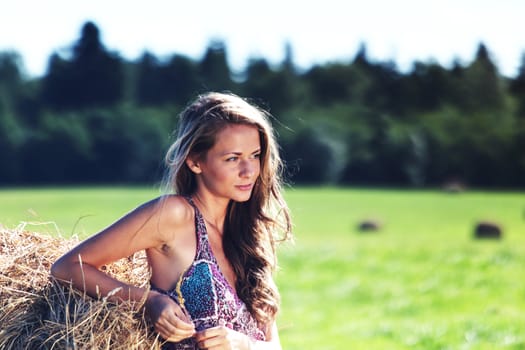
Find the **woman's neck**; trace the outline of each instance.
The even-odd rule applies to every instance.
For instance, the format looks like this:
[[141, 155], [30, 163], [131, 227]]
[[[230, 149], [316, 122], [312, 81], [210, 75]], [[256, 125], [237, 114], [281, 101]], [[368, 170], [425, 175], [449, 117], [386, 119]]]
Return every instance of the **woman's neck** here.
[[195, 193], [192, 197], [194, 202], [197, 206], [203, 217], [206, 222], [212, 227], [222, 236], [225, 218], [228, 205], [228, 201], [224, 201], [211, 198], [198, 193]]

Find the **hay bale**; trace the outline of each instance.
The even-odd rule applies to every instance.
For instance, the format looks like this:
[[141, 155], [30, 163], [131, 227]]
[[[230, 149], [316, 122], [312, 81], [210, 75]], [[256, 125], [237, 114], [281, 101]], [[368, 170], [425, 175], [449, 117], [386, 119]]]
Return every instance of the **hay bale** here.
[[450, 180], [452, 181], [445, 182], [442, 187], [445, 192], [450, 193], [456, 194], [457, 193], [462, 193], [466, 191], [467, 187], [464, 183], [458, 180]]
[[[135, 303], [113, 304], [104, 299], [94, 299], [86, 296], [82, 293], [56, 281], [48, 274], [52, 263], [65, 252], [77, 244], [79, 240], [58, 238], [27, 231], [23, 229], [6, 229], [0, 225], [0, 349], [160, 349], [162, 344], [146, 321], [143, 311], [135, 311], [141, 307]], [[149, 275], [145, 255], [142, 251], [131, 257], [106, 266], [106, 272], [124, 281], [141, 286], [148, 285]]]
[[503, 230], [501, 226], [495, 222], [487, 221], [480, 221], [475, 225], [474, 234], [474, 238], [481, 239], [501, 239], [503, 234]]
[[367, 219], [362, 221], [358, 224], [358, 231], [363, 232], [376, 232], [380, 230], [382, 226], [382, 223], [378, 220], [371, 219]]

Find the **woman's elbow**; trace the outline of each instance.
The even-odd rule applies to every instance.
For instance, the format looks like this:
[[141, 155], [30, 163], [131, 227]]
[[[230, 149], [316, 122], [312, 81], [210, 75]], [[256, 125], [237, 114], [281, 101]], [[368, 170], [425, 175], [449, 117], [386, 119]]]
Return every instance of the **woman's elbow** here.
[[55, 279], [65, 281], [69, 281], [71, 278], [71, 271], [72, 263], [67, 261], [62, 257], [53, 263], [50, 269], [50, 273]]

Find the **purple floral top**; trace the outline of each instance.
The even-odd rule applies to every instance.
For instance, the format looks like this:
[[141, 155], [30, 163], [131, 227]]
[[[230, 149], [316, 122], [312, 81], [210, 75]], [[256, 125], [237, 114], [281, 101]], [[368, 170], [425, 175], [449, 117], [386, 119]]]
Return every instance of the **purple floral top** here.
[[[248, 310], [245, 304], [237, 295], [236, 291], [228, 282], [220, 270], [210, 245], [204, 220], [201, 214], [190, 197], [186, 197], [194, 209], [197, 241], [197, 246], [195, 259], [181, 277], [177, 288], [169, 291], [163, 291], [152, 285], [152, 289], [168, 295], [180, 305], [180, 300], [177, 292], [178, 288], [184, 299], [184, 306], [190, 315], [197, 331], [221, 325], [245, 334], [254, 340], [265, 340], [265, 336], [262, 330], [258, 327], [258, 323]], [[164, 349], [177, 350], [198, 349], [194, 338], [190, 338], [178, 343], [170, 343], [165, 345]]]

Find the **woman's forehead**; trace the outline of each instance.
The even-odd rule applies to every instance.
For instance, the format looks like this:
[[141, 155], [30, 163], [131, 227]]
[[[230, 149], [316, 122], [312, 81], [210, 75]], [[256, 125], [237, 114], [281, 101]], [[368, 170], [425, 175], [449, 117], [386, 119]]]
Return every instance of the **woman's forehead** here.
[[217, 134], [215, 144], [212, 149], [230, 152], [253, 150], [257, 150], [261, 146], [259, 130], [254, 126], [242, 124], [230, 124], [220, 130]]

